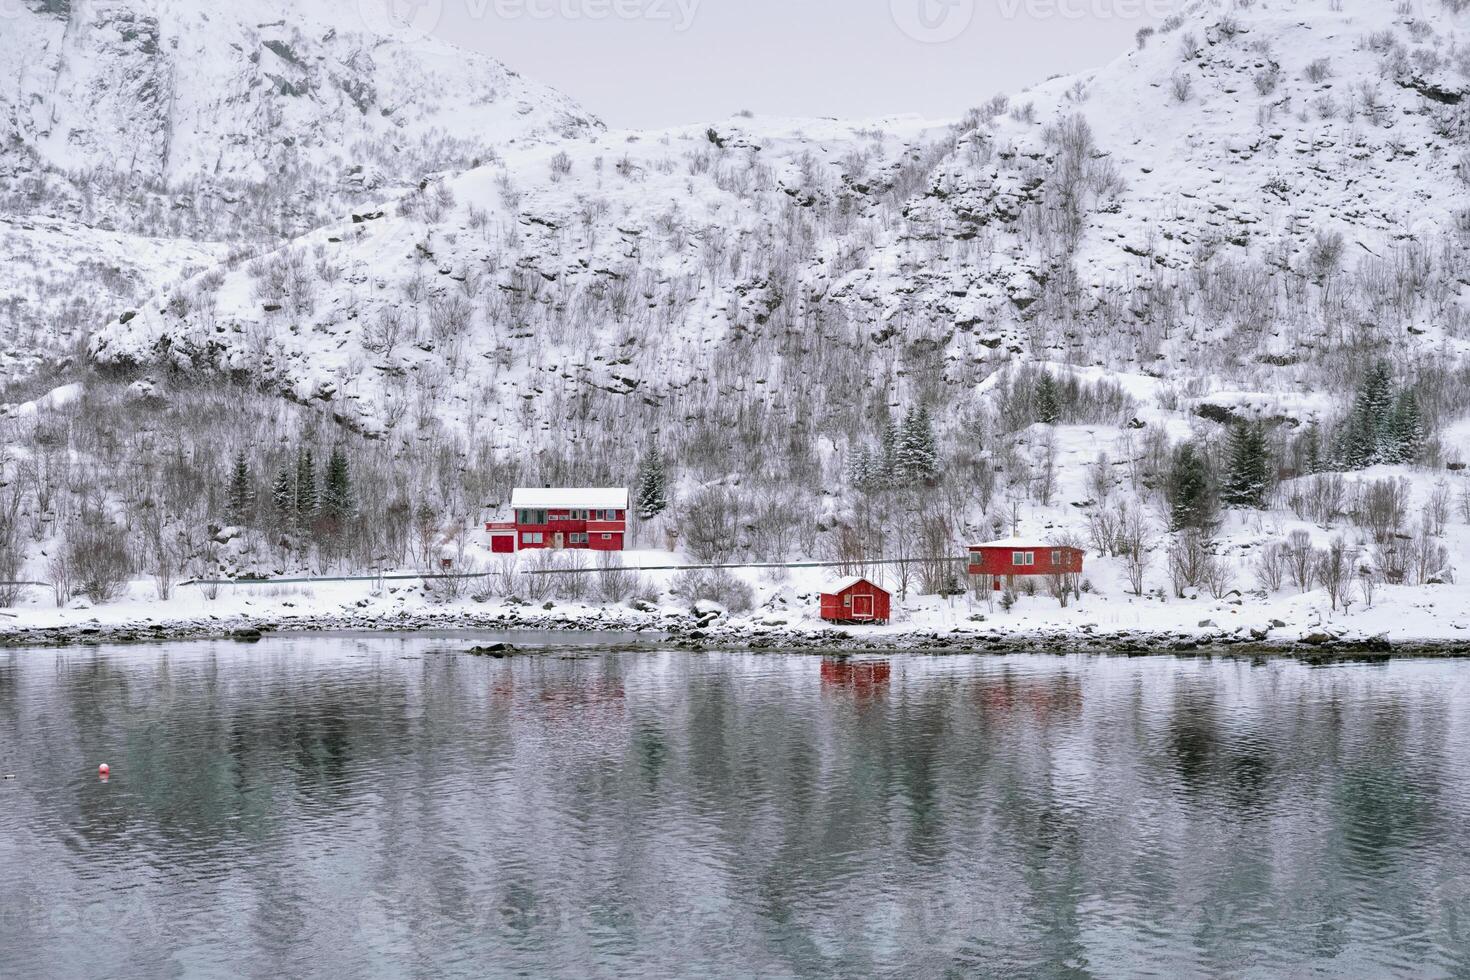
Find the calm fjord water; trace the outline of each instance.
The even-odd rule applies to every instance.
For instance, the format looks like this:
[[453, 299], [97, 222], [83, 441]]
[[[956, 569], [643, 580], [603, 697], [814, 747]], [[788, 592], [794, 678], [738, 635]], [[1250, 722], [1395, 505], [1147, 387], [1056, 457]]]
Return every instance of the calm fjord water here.
[[16, 777], [0, 783], [0, 977], [723, 976], [1470, 976], [1470, 662], [1412, 662], [1315, 668], [1294, 663], [1064, 657], [910, 657], [845, 665], [787, 656], [596, 653], [494, 660], [463, 657], [464, 640], [332, 637], [0, 654], [0, 770]]

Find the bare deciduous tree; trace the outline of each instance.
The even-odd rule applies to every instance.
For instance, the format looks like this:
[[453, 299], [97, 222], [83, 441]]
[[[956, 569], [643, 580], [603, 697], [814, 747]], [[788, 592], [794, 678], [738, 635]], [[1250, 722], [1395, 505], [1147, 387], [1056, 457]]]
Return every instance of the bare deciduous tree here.
[[1356, 551], [1349, 548], [1343, 537], [1339, 535], [1333, 539], [1328, 548], [1319, 554], [1316, 561], [1316, 577], [1327, 592], [1334, 611], [1351, 605], [1356, 573]]

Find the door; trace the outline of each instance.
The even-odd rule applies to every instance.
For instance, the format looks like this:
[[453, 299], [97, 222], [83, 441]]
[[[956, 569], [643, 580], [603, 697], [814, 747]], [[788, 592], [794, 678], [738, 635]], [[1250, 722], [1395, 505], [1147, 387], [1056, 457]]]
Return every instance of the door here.
[[564, 532], [556, 532], [553, 537], [554, 547], [557, 550], [563, 550], [565, 547], [565, 536]]
[[872, 595], [854, 595], [853, 600], [853, 615], [855, 619], [873, 619], [873, 607], [874, 601]]

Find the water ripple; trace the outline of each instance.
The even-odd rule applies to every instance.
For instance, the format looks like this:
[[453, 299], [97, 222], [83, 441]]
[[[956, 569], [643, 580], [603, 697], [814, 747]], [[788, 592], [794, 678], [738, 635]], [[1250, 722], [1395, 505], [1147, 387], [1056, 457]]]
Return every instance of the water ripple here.
[[18, 777], [0, 786], [0, 976], [695, 975], [780, 976], [1470, 976], [1470, 736], [1455, 662], [1307, 667], [1298, 664], [1051, 657], [905, 657], [824, 662], [803, 657], [654, 652], [480, 661], [442, 638], [320, 638], [103, 650], [0, 653], [0, 768]]

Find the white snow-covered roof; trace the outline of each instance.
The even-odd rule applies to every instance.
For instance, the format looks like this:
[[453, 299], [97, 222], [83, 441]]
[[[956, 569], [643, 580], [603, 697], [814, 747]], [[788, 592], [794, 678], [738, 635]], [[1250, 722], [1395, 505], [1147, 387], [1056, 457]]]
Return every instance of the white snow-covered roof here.
[[856, 585], [862, 583], [874, 584], [877, 589], [882, 587], [877, 586], [865, 577], [849, 577], [839, 580], [831, 581], [822, 587], [822, 593], [829, 595], [839, 594], [846, 591]]
[[1024, 550], [1049, 549], [1057, 546], [1050, 543], [1016, 537], [1010, 537], [973, 546], [971, 550], [996, 548], [1001, 549], [1020, 549]]
[[629, 491], [625, 488], [518, 488], [513, 493], [511, 507], [515, 510], [527, 509], [628, 510]]

